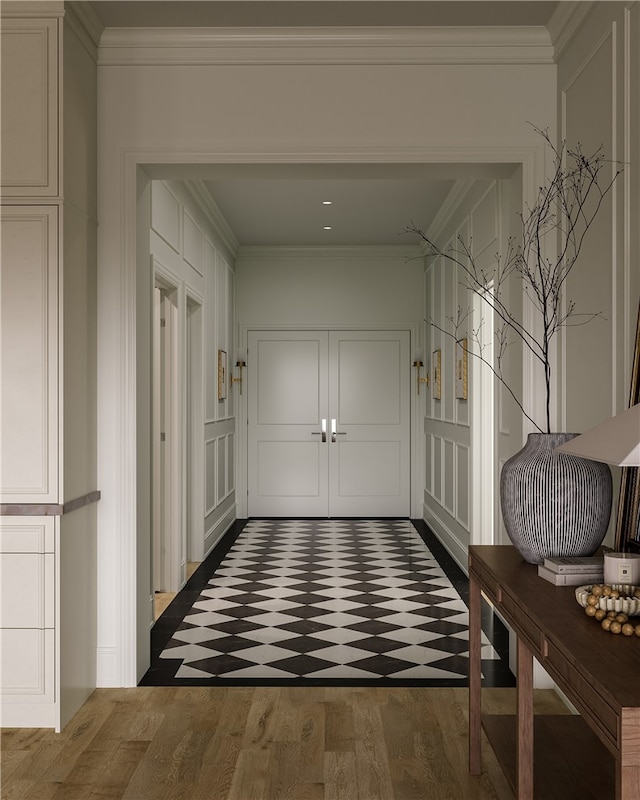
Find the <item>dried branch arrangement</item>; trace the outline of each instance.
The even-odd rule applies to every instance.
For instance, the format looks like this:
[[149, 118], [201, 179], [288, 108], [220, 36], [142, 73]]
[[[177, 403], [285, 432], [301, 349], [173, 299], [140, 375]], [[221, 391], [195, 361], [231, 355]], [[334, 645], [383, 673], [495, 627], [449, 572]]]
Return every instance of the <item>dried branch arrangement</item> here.
[[[534, 204], [521, 215], [521, 235], [510, 239], [504, 255], [497, 254], [493, 267], [489, 271], [479, 267], [474, 257], [472, 243], [459, 237], [454, 245], [443, 250], [415, 225], [405, 228], [405, 232], [417, 234], [427, 245], [427, 256], [439, 256], [458, 266], [464, 276], [463, 284], [491, 308], [498, 323], [493, 335], [493, 358], [486, 357], [482, 333], [483, 322], [466, 332], [469, 342], [469, 353], [483, 361], [506, 388], [526, 418], [541, 432], [551, 432], [551, 347], [555, 335], [565, 326], [585, 324], [602, 313], [578, 313], [572, 301], [563, 302], [565, 284], [581, 253], [587, 232], [593, 223], [622, 169], [611, 170], [611, 162], [606, 160], [601, 146], [590, 155], [585, 155], [580, 144], [570, 149], [565, 142], [556, 148], [547, 131], [533, 126], [553, 153], [553, 174], [539, 190]], [[509, 346], [519, 341], [543, 367], [546, 396], [546, 417], [544, 430], [527, 412], [503, 373], [504, 356]], [[539, 323], [530, 331], [511, 311], [505, 298], [507, 282], [514, 276], [521, 280], [523, 290], [539, 316]], [[431, 319], [427, 322], [444, 333], [458, 340], [471, 316], [471, 309], [458, 307], [456, 316], [448, 317], [452, 329], [446, 330]]]

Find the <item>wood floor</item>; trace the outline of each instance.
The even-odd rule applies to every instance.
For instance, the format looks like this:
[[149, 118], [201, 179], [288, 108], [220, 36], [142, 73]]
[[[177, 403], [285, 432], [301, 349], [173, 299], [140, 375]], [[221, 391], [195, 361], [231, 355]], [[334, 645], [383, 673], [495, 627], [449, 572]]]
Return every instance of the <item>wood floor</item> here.
[[[154, 619], [158, 619], [164, 612], [176, 596], [177, 592], [155, 592], [154, 597]], [[201, 562], [187, 562], [186, 576], [187, 580], [191, 577], [198, 567], [200, 566]]]
[[[101, 800], [108, 797], [135, 800], [452, 800], [510, 799], [514, 798], [487, 743], [483, 750], [484, 773], [470, 778], [467, 769], [467, 690], [455, 688], [344, 688], [146, 687], [130, 689], [98, 689], [60, 735], [43, 729], [7, 729], [2, 732], [2, 800]], [[500, 713], [514, 710], [514, 689], [484, 689], [484, 708]], [[537, 691], [537, 710], [556, 713], [567, 712], [552, 691]]]

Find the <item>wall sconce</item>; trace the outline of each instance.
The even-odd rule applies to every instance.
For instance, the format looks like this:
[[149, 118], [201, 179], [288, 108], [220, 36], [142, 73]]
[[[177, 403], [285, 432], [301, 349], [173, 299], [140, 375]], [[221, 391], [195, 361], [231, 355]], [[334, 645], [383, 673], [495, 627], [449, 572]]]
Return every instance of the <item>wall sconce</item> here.
[[232, 384], [235, 383], [240, 383], [239, 392], [242, 396], [242, 384], [243, 382], [242, 371], [246, 366], [246, 362], [242, 360], [238, 360], [236, 363], [236, 367], [240, 370], [240, 377], [236, 377], [232, 376], [231, 380]]
[[428, 372], [425, 377], [421, 377], [420, 373], [424, 363], [420, 360], [415, 360], [413, 363], [413, 367], [417, 370], [416, 374], [416, 378], [417, 394], [420, 395], [420, 384], [424, 383], [429, 387], [430, 380], [430, 376]]

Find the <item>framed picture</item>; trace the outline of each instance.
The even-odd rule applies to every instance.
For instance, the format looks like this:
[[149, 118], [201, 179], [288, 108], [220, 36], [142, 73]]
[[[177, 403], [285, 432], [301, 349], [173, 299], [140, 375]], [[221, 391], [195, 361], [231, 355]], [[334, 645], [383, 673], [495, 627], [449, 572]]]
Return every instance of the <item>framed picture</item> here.
[[432, 399], [441, 400], [441, 352], [439, 349], [432, 352], [431, 367], [431, 377]]
[[455, 348], [455, 396], [457, 399], [468, 400], [468, 365], [467, 342], [467, 338], [465, 337], [456, 341]]
[[[621, 473], [621, 478], [616, 526], [615, 550], [625, 552], [640, 553], [640, 467], [623, 467]], [[632, 369], [629, 403], [629, 407], [640, 403], [640, 307], [639, 305]]]
[[227, 352], [219, 348], [218, 353], [218, 401], [225, 400], [227, 396]]

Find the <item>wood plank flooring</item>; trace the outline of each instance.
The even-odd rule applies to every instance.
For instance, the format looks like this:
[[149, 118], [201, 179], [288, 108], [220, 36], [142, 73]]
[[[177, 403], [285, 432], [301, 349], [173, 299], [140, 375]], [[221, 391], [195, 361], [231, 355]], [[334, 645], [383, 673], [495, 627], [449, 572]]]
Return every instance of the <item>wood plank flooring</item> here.
[[[483, 750], [483, 774], [472, 778], [467, 771], [467, 689], [455, 688], [199, 687], [141, 687], [138, 689], [97, 689], [60, 735], [45, 729], [7, 729], [2, 732], [1, 800], [237, 800], [495, 800], [511, 800], [513, 796], [486, 740]], [[484, 689], [484, 710], [501, 713], [514, 711], [515, 689]], [[536, 691], [537, 710], [548, 713], [569, 713], [552, 691]]]

